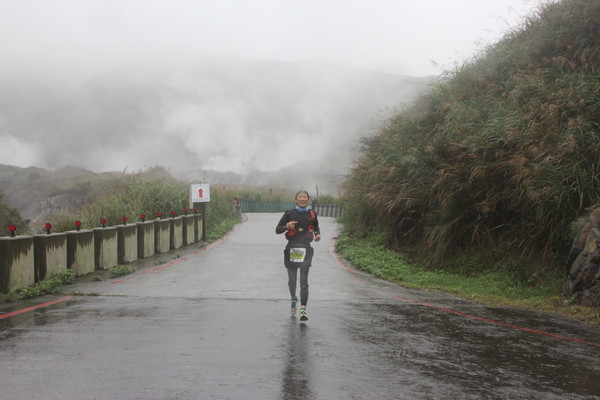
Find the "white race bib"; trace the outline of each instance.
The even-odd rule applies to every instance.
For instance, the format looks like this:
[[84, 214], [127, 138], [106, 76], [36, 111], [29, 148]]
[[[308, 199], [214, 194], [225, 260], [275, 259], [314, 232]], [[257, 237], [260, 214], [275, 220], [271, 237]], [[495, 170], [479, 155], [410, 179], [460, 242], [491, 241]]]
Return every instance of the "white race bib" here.
[[290, 262], [299, 263], [305, 262], [304, 261], [306, 256], [307, 249], [305, 248], [290, 248]]

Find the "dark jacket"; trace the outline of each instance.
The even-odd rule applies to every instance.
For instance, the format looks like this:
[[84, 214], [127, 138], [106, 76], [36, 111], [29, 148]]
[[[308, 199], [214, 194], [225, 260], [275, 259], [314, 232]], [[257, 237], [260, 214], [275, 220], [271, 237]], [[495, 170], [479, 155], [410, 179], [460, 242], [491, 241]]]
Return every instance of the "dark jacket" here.
[[[306, 213], [302, 213], [294, 208], [285, 212], [276, 227], [276, 233], [280, 234], [285, 232], [288, 243], [287, 247], [292, 247], [296, 246], [301, 247], [310, 247], [310, 243], [313, 241], [315, 234], [320, 234], [319, 228], [319, 224], [317, 215], [314, 211], [310, 210]], [[289, 230], [285, 230], [285, 226], [288, 222], [296, 220], [297, 222], [295, 229]]]
[[[314, 234], [320, 234], [318, 219], [316, 213], [311, 210], [305, 213], [300, 212], [294, 208], [285, 212], [277, 225], [275, 230], [278, 235], [285, 232], [288, 243], [284, 250], [284, 265], [287, 267], [311, 266], [314, 251], [310, 244], [314, 239]], [[290, 249], [301, 247], [306, 249], [306, 255], [304, 261], [300, 263], [290, 261]], [[285, 226], [289, 221], [298, 221], [294, 230], [286, 230]]]

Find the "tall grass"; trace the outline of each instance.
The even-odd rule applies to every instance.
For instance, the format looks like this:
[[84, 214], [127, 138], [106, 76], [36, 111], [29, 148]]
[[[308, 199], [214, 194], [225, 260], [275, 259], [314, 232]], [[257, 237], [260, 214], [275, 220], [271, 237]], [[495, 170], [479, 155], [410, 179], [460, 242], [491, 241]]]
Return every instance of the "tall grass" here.
[[558, 268], [566, 256], [570, 242], [569, 224], [600, 200], [600, 76], [600, 1], [567, 0], [545, 5], [523, 25], [464, 65], [449, 73], [409, 108], [382, 122], [376, 135], [363, 141], [363, 152], [344, 184], [347, 230], [360, 236], [374, 230], [388, 231], [387, 245], [393, 249], [411, 252], [431, 266], [439, 265], [463, 251], [476, 249], [497, 254], [500, 259], [508, 254], [542, 264], [551, 264]]
[[[90, 193], [85, 204], [77, 214], [66, 214], [54, 215], [49, 218], [52, 222], [54, 231], [63, 231], [75, 229], [75, 220], [80, 220], [83, 228], [88, 229], [101, 226], [101, 221], [106, 220], [106, 226], [118, 225], [123, 223], [122, 217], [126, 217], [128, 223], [139, 222], [143, 213], [146, 220], [158, 219], [160, 212], [163, 218], [169, 218], [173, 211], [177, 216], [183, 215], [186, 208], [191, 215], [189, 200], [189, 184], [171, 179], [161, 179], [145, 178], [140, 174], [135, 174], [119, 179], [102, 189]], [[213, 240], [221, 236], [232, 228], [239, 220], [233, 207], [233, 198], [238, 196], [237, 191], [222, 185], [211, 185], [211, 201], [206, 205], [207, 239]]]
[[81, 218], [83, 225], [91, 227], [99, 226], [101, 220], [106, 219], [108, 225], [122, 224], [122, 217], [127, 217], [130, 222], [140, 221], [142, 213], [148, 220], [157, 218], [159, 212], [168, 218], [173, 210], [178, 215], [182, 215], [185, 208], [189, 208], [189, 187], [181, 182], [166, 180], [145, 180], [133, 175], [117, 182], [109, 189], [107, 194], [99, 196], [95, 201], [91, 201], [83, 208]]

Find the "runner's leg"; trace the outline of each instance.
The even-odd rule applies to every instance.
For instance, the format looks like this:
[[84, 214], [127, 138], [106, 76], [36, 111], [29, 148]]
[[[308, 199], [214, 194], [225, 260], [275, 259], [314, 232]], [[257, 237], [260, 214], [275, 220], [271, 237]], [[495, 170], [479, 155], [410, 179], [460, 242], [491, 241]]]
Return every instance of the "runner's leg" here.
[[288, 283], [290, 294], [292, 299], [296, 299], [297, 274], [298, 268], [299, 267], [292, 266], [285, 268], [287, 269], [288, 277]]
[[309, 292], [308, 277], [310, 266], [304, 265], [300, 267], [300, 290], [301, 306], [306, 306], [307, 304]]

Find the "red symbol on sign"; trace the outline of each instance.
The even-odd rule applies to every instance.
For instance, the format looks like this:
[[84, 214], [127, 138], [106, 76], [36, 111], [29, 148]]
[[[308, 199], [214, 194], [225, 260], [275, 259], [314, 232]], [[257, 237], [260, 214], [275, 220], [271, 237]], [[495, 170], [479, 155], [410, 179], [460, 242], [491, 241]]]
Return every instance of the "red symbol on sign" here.
[[203, 188], [199, 188], [198, 190], [199, 198], [203, 198], [203, 194], [204, 190]]

